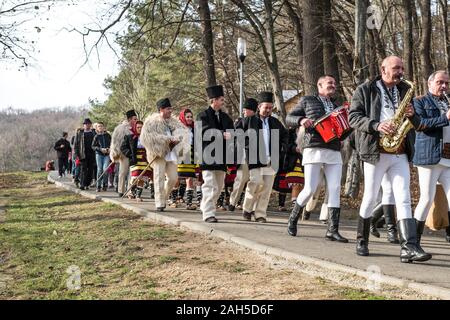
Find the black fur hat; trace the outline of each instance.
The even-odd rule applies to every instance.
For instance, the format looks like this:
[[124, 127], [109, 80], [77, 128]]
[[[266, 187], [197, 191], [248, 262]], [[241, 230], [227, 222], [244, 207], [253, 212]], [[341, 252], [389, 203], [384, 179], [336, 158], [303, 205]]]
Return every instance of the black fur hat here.
[[206, 89], [208, 97], [208, 98], [212, 99], [213, 98], [217, 98], [223, 96], [224, 96], [223, 86], [219, 85], [216, 85], [208, 87]]
[[172, 107], [170, 102], [169, 98], [164, 98], [157, 101], [157, 106], [158, 112], [160, 109], [169, 108], [167, 107]]
[[262, 103], [266, 102], [267, 103], [273, 103], [273, 94], [272, 92], [264, 91], [259, 93], [259, 102]]
[[258, 102], [257, 100], [252, 98], [247, 98], [243, 106], [243, 108], [251, 110], [255, 112], [256, 112], [258, 106]]

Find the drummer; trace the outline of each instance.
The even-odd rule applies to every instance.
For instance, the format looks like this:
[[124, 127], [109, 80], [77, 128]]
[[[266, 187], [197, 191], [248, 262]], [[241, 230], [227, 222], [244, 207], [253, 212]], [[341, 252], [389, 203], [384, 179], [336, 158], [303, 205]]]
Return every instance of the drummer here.
[[[318, 95], [304, 96], [299, 103], [288, 116], [286, 120], [288, 127], [294, 127], [303, 126], [305, 130], [303, 145], [304, 146], [302, 164], [304, 167], [304, 173], [305, 181], [303, 190], [298, 196], [288, 221], [288, 234], [292, 236], [297, 236], [297, 224], [301, 213], [308, 201], [314, 194], [318, 186], [320, 179], [320, 170], [323, 169], [326, 177], [328, 196], [328, 228], [326, 234], [326, 239], [345, 243], [349, 241], [340, 235], [338, 231], [340, 216], [340, 197], [342, 166], [342, 159], [340, 151], [341, 147], [341, 140], [345, 139], [350, 133], [351, 129], [347, 130], [340, 138], [336, 138], [326, 143], [323, 138], [314, 127], [315, 122], [329, 121], [329, 116], [333, 114], [332, 111], [339, 107], [331, 100], [336, 91], [336, 82], [333, 76], [326, 75], [319, 78], [317, 83]], [[345, 117], [344, 128], [340, 129], [347, 129], [348, 121]], [[323, 132], [324, 136], [331, 132]]]

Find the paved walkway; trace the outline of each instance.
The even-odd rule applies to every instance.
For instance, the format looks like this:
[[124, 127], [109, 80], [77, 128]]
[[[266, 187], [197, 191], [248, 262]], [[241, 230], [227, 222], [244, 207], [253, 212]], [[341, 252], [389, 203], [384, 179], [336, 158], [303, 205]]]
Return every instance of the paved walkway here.
[[192, 211], [168, 208], [163, 214], [154, 212], [154, 201], [145, 198], [149, 191], [144, 191], [144, 203], [139, 203], [126, 199], [119, 199], [115, 192], [103, 192], [97, 193], [92, 188], [88, 191], [83, 191], [76, 189], [68, 178], [57, 179], [57, 173], [53, 172], [49, 175], [49, 180], [60, 186], [85, 196], [117, 204], [157, 221], [178, 225], [195, 231], [207, 233], [238, 244], [259, 252], [292, 259], [338, 272], [370, 278], [374, 274], [369, 270], [377, 270], [381, 273], [377, 279], [382, 283], [412, 289], [441, 298], [450, 299], [450, 243], [445, 242], [444, 231], [434, 232], [427, 230], [422, 238], [422, 245], [426, 251], [432, 254], [433, 258], [427, 262], [410, 264], [400, 263], [399, 256], [400, 246], [387, 243], [385, 231], [381, 231], [381, 239], [371, 237], [369, 246], [370, 252], [370, 257], [360, 257], [355, 254], [356, 221], [341, 221], [340, 233], [351, 241], [347, 244], [343, 244], [324, 240], [326, 226], [317, 221], [300, 221], [298, 237], [291, 237], [287, 235], [287, 213], [268, 212], [268, 223], [264, 224], [244, 221], [238, 212], [224, 212], [217, 215], [219, 223], [215, 224], [207, 224], [202, 221], [200, 211]]

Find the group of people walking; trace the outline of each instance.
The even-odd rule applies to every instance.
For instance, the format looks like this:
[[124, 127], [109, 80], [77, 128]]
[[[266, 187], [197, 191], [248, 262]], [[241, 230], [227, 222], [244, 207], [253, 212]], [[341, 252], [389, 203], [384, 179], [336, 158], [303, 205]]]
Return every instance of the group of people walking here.
[[[284, 207], [285, 193], [291, 190], [294, 204], [287, 223], [287, 234], [291, 236], [301, 235], [298, 220], [324, 177], [326, 182], [328, 215], [325, 239], [345, 243], [349, 240], [339, 233], [341, 210], [340, 198], [342, 167], [341, 148], [345, 139], [350, 139], [362, 163], [364, 174], [364, 193], [359, 211], [356, 239], [356, 255], [369, 256], [369, 234], [380, 237], [375, 224], [384, 214], [389, 242], [400, 244], [400, 262], [419, 262], [429, 260], [432, 256], [421, 247], [421, 240], [427, 215], [433, 202], [437, 183], [441, 185], [450, 201], [450, 116], [449, 101], [446, 96], [449, 83], [448, 71], [435, 71], [428, 79], [428, 93], [411, 100], [413, 89], [409, 82], [403, 81], [404, 68], [401, 58], [392, 56], [385, 58], [380, 67], [380, 76], [359, 86], [354, 93], [350, 108], [342, 112], [344, 130], [331, 140], [325, 137], [317, 126], [331, 114], [341, 113], [342, 109], [335, 103], [336, 81], [330, 74], [318, 78], [316, 95], [302, 97], [296, 107], [286, 117], [286, 127], [273, 113], [274, 101], [272, 92], [260, 92], [257, 97], [245, 100], [243, 117], [234, 122], [224, 109], [225, 102], [223, 87], [218, 85], [205, 88], [210, 104], [195, 117], [191, 109], [183, 108], [178, 117], [173, 115], [173, 108], [168, 98], [158, 100], [155, 112], [141, 122], [133, 110], [126, 112], [126, 120], [115, 128], [111, 136], [105, 132], [102, 125], [98, 125], [96, 134], [91, 130], [89, 118], [85, 120], [74, 141], [74, 152], [80, 164], [81, 189], [88, 187], [92, 178], [92, 163], [96, 158], [98, 178], [108, 167], [111, 160], [118, 165], [118, 180], [117, 191], [120, 197], [127, 196], [141, 200], [145, 186], [153, 186], [156, 211], [163, 212], [168, 205], [174, 208], [185, 195], [187, 209], [197, 209], [194, 199], [198, 198], [203, 220], [207, 223], [217, 223], [216, 209], [228, 175], [235, 175], [227, 211], [234, 211], [241, 203], [243, 220], [267, 223], [267, 210], [272, 190], [280, 190], [280, 208]], [[420, 200], [414, 212], [411, 207], [410, 184], [410, 162], [419, 169]], [[383, 140], [394, 136], [395, 148], [387, 147]], [[104, 182], [97, 180], [97, 190], [106, 190]], [[290, 186], [287, 190], [280, 185], [287, 180]], [[381, 205], [375, 206], [381, 191]], [[450, 226], [445, 239], [450, 242]]]

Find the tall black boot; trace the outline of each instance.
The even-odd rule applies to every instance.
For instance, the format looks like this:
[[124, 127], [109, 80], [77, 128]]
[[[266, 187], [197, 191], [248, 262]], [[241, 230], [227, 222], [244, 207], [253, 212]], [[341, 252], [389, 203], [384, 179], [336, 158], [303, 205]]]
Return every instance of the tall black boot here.
[[448, 213], [449, 222], [449, 226], [446, 229], [446, 241], [449, 242], [450, 242], [450, 210]]
[[338, 231], [339, 226], [340, 214], [340, 208], [328, 208], [328, 228], [326, 234], [326, 239], [333, 241], [336, 241], [344, 243], [348, 243], [348, 239], [345, 238], [340, 235]]
[[374, 210], [373, 210], [371, 223], [370, 228], [370, 233], [374, 236], [378, 238], [380, 237], [380, 234], [378, 230], [377, 231], [377, 226], [378, 220], [382, 217], [383, 213], [383, 206], [381, 203], [377, 205]]
[[180, 183], [180, 185], [178, 189], [178, 194], [176, 199], [181, 201], [182, 203], [183, 201], [186, 189], [186, 184], [182, 183]]
[[368, 256], [369, 254], [368, 244], [369, 242], [369, 235], [370, 231], [371, 217], [365, 219], [360, 216], [358, 217], [357, 238], [357, 242], [356, 251], [357, 255], [364, 256]]
[[387, 234], [387, 238], [388, 242], [395, 244], [398, 244], [399, 242], [398, 238], [398, 234], [396, 226], [395, 211], [395, 205], [383, 205], [383, 210], [386, 224]]
[[418, 245], [417, 228], [419, 228], [419, 224], [416, 224], [416, 220], [413, 218], [409, 218], [398, 221], [398, 227], [400, 239], [401, 250], [400, 254], [400, 258], [401, 262], [406, 263], [410, 263], [414, 261], [418, 261], [422, 262], [431, 259], [431, 254], [424, 252], [422, 248]]
[[304, 207], [299, 205], [296, 201], [295, 204], [289, 217], [288, 224], [288, 234], [292, 236], [296, 236], [297, 234], [297, 225], [301, 212]]
[[420, 221], [415, 219], [416, 225], [416, 232], [417, 242], [417, 246], [423, 251], [422, 247], [421, 246], [421, 237], [423, 233], [425, 225], [425, 221]]

